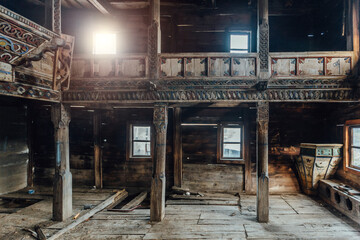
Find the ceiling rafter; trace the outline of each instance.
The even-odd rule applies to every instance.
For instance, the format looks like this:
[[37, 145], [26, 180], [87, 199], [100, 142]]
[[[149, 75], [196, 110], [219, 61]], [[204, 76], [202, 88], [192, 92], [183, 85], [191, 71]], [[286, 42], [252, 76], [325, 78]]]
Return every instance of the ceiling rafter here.
[[112, 14], [114, 11], [114, 10], [110, 3], [106, 0], [88, 0], [89, 4], [90, 3], [97, 9], [102, 13], [106, 15]]

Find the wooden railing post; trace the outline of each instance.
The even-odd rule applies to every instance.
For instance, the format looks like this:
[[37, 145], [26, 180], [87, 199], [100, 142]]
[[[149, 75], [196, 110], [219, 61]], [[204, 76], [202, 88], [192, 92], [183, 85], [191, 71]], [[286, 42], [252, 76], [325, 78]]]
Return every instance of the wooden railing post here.
[[155, 129], [155, 144], [154, 163], [151, 190], [150, 215], [150, 221], [155, 222], [161, 221], [165, 215], [165, 196], [166, 178], [165, 173], [166, 151], [166, 136], [168, 120], [168, 108], [166, 104], [155, 104], [154, 109], [153, 117], [153, 121]]
[[269, 102], [259, 102], [257, 110], [257, 220], [260, 222], [269, 222], [269, 187], [268, 164], [268, 133], [269, 111]]
[[51, 115], [53, 124], [54, 124], [55, 150], [56, 157], [55, 158], [55, 173], [54, 177], [53, 198], [53, 219], [61, 222], [72, 215], [72, 176], [70, 170], [69, 134], [70, 112], [70, 108], [61, 104], [57, 104], [52, 107], [52, 111]]
[[103, 188], [102, 175], [102, 158], [101, 137], [101, 114], [100, 110], [95, 110], [93, 117], [93, 128], [94, 148], [94, 167], [95, 181], [95, 185], [97, 189]]

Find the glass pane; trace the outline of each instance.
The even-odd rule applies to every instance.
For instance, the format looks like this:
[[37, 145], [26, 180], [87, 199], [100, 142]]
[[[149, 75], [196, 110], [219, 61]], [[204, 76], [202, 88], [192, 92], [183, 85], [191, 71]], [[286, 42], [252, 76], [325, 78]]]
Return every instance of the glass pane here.
[[248, 51], [246, 50], [230, 50], [230, 53], [248, 53]]
[[352, 148], [351, 159], [351, 165], [353, 166], [360, 167], [360, 149]]
[[352, 128], [352, 145], [355, 146], [360, 146], [360, 128], [358, 127], [354, 128]]
[[96, 54], [116, 54], [116, 34], [114, 33], [94, 33], [93, 40], [93, 53]]
[[223, 140], [224, 144], [226, 142], [240, 142], [241, 136], [241, 128], [224, 128], [224, 133]]
[[134, 126], [133, 129], [133, 140], [141, 140], [150, 141], [150, 127], [148, 126]]
[[230, 36], [230, 49], [248, 49], [248, 35], [238, 35], [234, 34]]
[[223, 158], [240, 158], [241, 149], [241, 145], [239, 144], [223, 144]]
[[151, 155], [150, 142], [133, 142], [133, 156], [149, 156]]

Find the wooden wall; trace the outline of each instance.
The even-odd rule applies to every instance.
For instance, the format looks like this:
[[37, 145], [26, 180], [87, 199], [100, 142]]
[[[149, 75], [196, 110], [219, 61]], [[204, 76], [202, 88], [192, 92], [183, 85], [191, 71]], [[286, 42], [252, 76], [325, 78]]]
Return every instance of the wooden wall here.
[[27, 186], [27, 176], [29, 157], [29, 151], [27, 141], [27, 125], [26, 108], [21, 105], [10, 105], [4, 106], [2, 101], [0, 105], [0, 194], [15, 191], [23, 188]]
[[[142, 161], [126, 161], [126, 154], [127, 149], [126, 142], [128, 136], [127, 129], [128, 123], [135, 122], [145, 122], [152, 123], [153, 108], [145, 109], [127, 109], [101, 110], [101, 134], [103, 185], [106, 188], [125, 188], [130, 191], [150, 190], [152, 174], [153, 161], [150, 159]], [[70, 165], [74, 186], [94, 186], [95, 176], [94, 177], [93, 128], [93, 120], [94, 110], [84, 109], [72, 108], [71, 112], [70, 133]], [[54, 151], [53, 128], [50, 117], [50, 107], [42, 107], [36, 110], [36, 120], [34, 125], [35, 153], [34, 159], [35, 163], [35, 184], [51, 185], [54, 172]], [[170, 110], [169, 119], [166, 170], [167, 186], [172, 186], [173, 182], [172, 132], [172, 115]]]

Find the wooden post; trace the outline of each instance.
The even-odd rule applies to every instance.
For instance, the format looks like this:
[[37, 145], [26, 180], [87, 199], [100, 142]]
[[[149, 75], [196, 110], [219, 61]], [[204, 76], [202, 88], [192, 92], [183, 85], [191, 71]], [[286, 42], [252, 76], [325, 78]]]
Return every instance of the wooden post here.
[[259, 102], [257, 112], [257, 220], [260, 222], [269, 222], [269, 187], [268, 164], [268, 133], [269, 111], [269, 102]]
[[181, 109], [180, 107], [176, 107], [175, 109], [174, 107], [174, 125], [173, 123], [174, 129], [173, 137], [174, 157], [174, 186], [179, 187], [181, 187], [182, 181], [182, 145], [181, 124]]
[[27, 179], [27, 186], [29, 187], [33, 187], [34, 179], [34, 133], [33, 116], [34, 118], [33, 111], [33, 107], [27, 105], [27, 140], [29, 152], [28, 154], [29, 158], [28, 164]]
[[148, 66], [149, 78], [155, 80], [153, 79], [158, 79], [159, 75], [159, 67], [158, 54], [161, 53], [161, 41], [160, 18], [160, 0], [150, 0], [150, 24], [148, 30]]
[[53, 194], [53, 219], [57, 221], [62, 221], [71, 216], [72, 214], [72, 176], [70, 172], [69, 149], [69, 131], [70, 113], [70, 109], [62, 104], [57, 104], [52, 107], [51, 115], [55, 130], [54, 132], [55, 136], [55, 151], [56, 155], [54, 183]]
[[247, 108], [244, 113], [244, 146], [245, 152], [244, 150], [245, 164], [245, 192], [248, 194], [254, 194], [253, 190], [252, 189], [252, 165], [251, 158], [250, 139], [250, 122], [251, 120], [249, 116], [249, 111]]
[[53, 14], [52, 29], [55, 32], [59, 34], [61, 34], [61, 0], [52, 0], [52, 10]]
[[358, 64], [359, 56], [359, 52], [360, 48], [359, 43], [359, 2], [358, 0], [348, 0], [347, 3], [347, 29], [346, 33], [347, 37], [347, 50], [349, 51], [353, 51], [354, 53], [354, 58], [353, 60], [355, 64], [355, 67], [353, 71], [354, 74], [357, 75], [359, 71], [359, 62]]
[[166, 180], [165, 173], [166, 151], [166, 137], [168, 118], [168, 108], [166, 104], [155, 104], [154, 108], [153, 121], [155, 128], [155, 153], [154, 162], [152, 183], [151, 188], [150, 216], [150, 221], [155, 222], [159, 222], [164, 218], [165, 214], [165, 194]]
[[96, 188], [103, 188], [102, 175], [102, 159], [101, 138], [101, 113], [99, 110], [95, 110], [93, 117], [93, 127], [94, 147], [94, 166], [95, 180], [95, 184]]
[[258, 42], [259, 62], [260, 68], [259, 79], [262, 80], [266, 80], [270, 78], [269, 57], [269, 31], [268, 10], [268, 0], [258, 0]]

